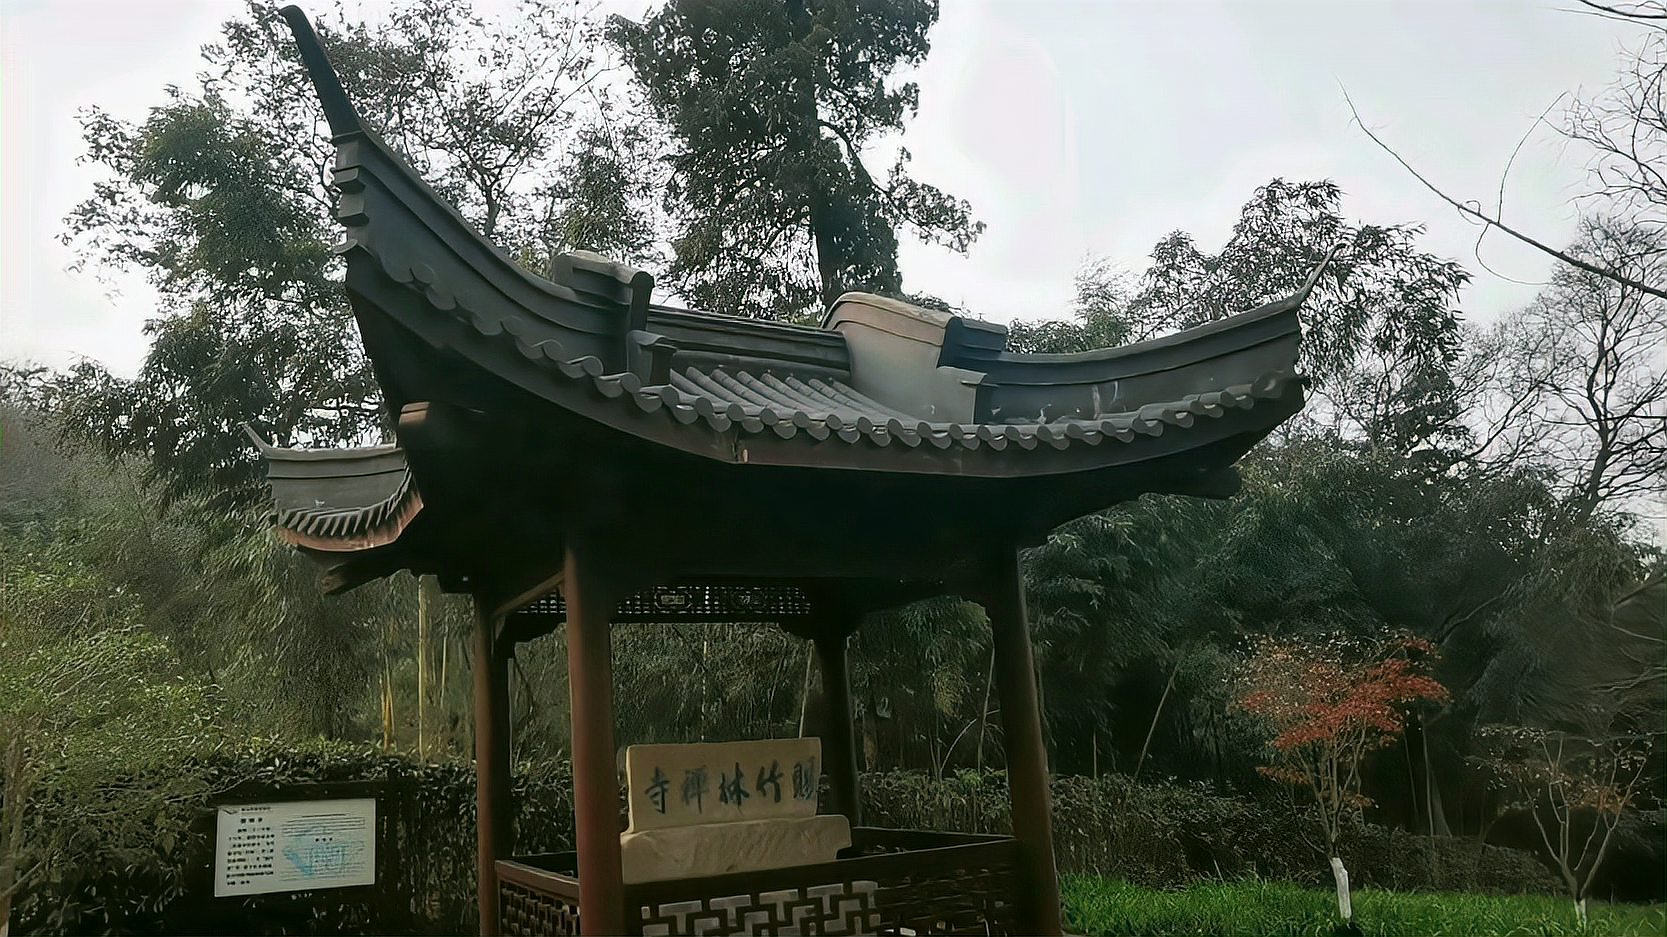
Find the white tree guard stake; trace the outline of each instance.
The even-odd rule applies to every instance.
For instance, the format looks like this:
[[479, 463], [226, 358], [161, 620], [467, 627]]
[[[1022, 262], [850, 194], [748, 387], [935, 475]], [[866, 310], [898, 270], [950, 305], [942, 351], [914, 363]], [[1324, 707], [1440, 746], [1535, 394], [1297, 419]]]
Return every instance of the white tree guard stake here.
[[1329, 861], [1333, 872], [1336, 884], [1338, 905], [1340, 914], [1345, 922], [1352, 922], [1352, 909], [1347, 870], [1339, 857], [1330, 857]]

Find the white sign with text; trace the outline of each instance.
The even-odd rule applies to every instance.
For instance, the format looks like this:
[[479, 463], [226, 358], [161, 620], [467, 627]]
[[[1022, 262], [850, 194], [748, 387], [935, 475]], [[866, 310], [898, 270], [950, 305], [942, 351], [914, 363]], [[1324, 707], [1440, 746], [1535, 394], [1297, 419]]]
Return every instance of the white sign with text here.
[[218, 807], [214, 864], [214, 895], [218, 897], [371, 885], [375, 882], [375, 856], [376, 806], [374, 798], [360, 798], [230, 805]]

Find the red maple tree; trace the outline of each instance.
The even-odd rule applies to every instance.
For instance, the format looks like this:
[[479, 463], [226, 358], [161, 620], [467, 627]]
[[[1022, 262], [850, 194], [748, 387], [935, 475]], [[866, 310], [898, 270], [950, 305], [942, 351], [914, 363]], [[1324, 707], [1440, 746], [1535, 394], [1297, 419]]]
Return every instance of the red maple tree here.
[[1344, 820], [1371, 802], [1361, 793], [1361, 768], [1368, 753], [1394, 743], [1405, 731], [1407, 710], [1418, 703], [1446, 701], [1448, 691], [1428, 673], [1436, 651], [1429, 643], [1408, 635], [1368, 641], [1338, 636], [1306, 641], [1262, 639], [1247, 659], [1234, 705], [1259, 720], [1271, 735], [1268, 747], [1270, 763], [1258, 769], [1267, 776], [1309, 791], [1314, 798], [1338, 892], [1339, 912], [1346, 921], [1353, 919], [1347, 874], [1337, 846]]

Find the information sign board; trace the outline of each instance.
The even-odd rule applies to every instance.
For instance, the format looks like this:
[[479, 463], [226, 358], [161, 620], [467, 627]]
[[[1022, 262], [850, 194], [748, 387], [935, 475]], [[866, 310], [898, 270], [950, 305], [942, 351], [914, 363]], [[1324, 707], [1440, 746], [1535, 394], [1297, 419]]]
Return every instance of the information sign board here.
[[368, 885], [375, 883], [375, 798], [357, 798], [225, 805], [218, 807], [214, 864], [214, 894], [218, 897]]

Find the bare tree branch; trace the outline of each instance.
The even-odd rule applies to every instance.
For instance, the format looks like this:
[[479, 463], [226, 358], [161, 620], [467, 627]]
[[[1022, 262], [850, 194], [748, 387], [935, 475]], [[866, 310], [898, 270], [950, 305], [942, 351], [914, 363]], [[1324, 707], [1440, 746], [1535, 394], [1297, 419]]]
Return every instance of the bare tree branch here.
[[1504, 223], [1476, 207], [1453, 198], [1420, 173], [1397, 152], [1367, 127], [1345, 89], [1343, 94], [1356, 123], [1373, 142], [1391, 156], [1426, 188], [1464, 215], [1491, 227], [1495, 227], [1510, 236], [1552, 257], [1580, 270], [1610, 279], [1620, 284], [1667, 300], [1667, 289], [1636, 280], [1618, 271], [1595, 265], [1552, 247]]

